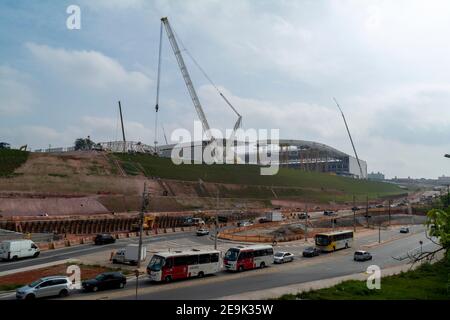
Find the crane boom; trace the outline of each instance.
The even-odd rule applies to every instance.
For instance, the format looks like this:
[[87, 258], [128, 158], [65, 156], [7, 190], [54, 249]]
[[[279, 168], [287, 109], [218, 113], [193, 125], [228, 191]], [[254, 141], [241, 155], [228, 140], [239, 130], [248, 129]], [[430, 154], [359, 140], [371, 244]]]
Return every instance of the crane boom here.
[[161, 21], [164, 26], [170, 43], [174, 53], [181, 72], [186, 85], [192, 100], [198, 116], [202, 124], [203, 129], [207, 137], [210, 141], [214, 140], [210, 132], [210, 128], [202, 107], [196, 92], [183, 58], [170, 24], [167, 17], [162, 17]]
[[336, 99], [333, 97], [334, 100], [341, 114], [344, 121], [345, 126], [349, 136], [351, 144], [352, 144], [353, 150], [355, 154], [360, 171], [361, 177], [359, 178], [363, 179], [364, 177], [363, 172], [358, 155], [357, 154], [356, 149], [353, 142], [349, 129], [347, 124], [346, 119], [342, 110]]

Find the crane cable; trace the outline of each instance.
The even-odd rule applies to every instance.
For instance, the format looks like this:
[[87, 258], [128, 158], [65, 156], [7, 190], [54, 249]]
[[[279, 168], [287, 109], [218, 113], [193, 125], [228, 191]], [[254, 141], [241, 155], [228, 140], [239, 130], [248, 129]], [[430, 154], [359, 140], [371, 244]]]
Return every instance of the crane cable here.
[[157, 139], [158, 118], [159, 102], [160, 84], [161, 64], [162, 46], [163, 36], [162, 38], [163, 30], [163, 24], [161, 21], [160, 32], [160, 41], [159, 50], [158, 61], [157, 82], [156, 102], [155, 105], [155, 142], [154, 140], [155, 147], [155, 151], [156, 153]]

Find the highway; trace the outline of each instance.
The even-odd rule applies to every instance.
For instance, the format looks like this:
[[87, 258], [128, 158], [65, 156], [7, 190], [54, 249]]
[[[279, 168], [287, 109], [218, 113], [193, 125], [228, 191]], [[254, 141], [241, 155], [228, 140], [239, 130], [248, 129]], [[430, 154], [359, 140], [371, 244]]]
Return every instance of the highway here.
[[[407, 252], [418, 248], [420, 240], [423, 240], [423, 250], [432, 249], [435, 245], [428, 240], [420, 229], [421, 227], [416, 227], [416, 233], [404, 234], [398, 234], [398, 229], [389, 230], [392, 234], [397, 233], [395, 238], [385, 243], [377, 245], [378, 235], [371, 235], [355, 241], [354, 248], [326, 254], [313, 258], [297, 257], [295, 262], [277, 266], [273, 265], [269, 268], [246, 271], [242, 273], [229, 273], [225, 271], [203, 279], [192, 279], [165, 284], [155, 284], [150, 282], [145, 277], [140, 280], [139, 293], [138, 299], [146, 300], [171, 299], [191, 299], [195, 300], [212, 299], [253, 291], [312, 281], [365, 272], [368, 266], [374, 264], [382, 268], [398, 265], [406, 263], [405, 261], [397, 261], [392, 257], [403, 255]], [[94, 293], [82, 293], [74, 295], [70, 299], [135, 299], [134, 281], [130, 281], [126, 289]], [[373, 260], [366, 262], [353, 262], [353, 250], [368, 244], [372, 245], [369, 250], [373, 255]], [[277, 246], [276, 250], [283, 249], [283, 246]]]

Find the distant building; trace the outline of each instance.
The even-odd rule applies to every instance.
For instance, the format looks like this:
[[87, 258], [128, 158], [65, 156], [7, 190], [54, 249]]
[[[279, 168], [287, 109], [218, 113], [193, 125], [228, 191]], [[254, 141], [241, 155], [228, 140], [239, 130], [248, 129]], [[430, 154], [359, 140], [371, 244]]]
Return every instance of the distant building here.
[[375, 173], [373, 172], [368, 174], [368, 179], [371, 180], [381, 181], [385, 180], [385, 175], [379, 172]]
[[450, 184], [450, 177], [444, 175], [440, 177], [438, 177], [438, 183], [441, 184]]

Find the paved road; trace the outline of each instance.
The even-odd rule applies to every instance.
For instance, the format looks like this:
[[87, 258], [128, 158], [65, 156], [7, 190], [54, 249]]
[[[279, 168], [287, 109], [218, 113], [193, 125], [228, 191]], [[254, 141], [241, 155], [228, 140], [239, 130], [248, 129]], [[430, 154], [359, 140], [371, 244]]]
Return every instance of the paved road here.
[[[139, 298], [144, 300], [173, 299], [213, 299], [246, 292], [271, 288], [358, 273], [365, 272], [369, 265], [375, 264], [383, 268], [402, 264], [406, 261], [400, 262], [391, 257], [403, 255], [409, 250], [418, 249], [420, 239], [424, 242], [423, 250], [431, 249], [435, 245], [426, 239], [424, 232], [403, 235], [399, 234], [396, 239], [377, 245], [378, 235], [363, 237], [355, 243], [355, 248], [371, 244], [370, 251], [373, 255], [373, 260], [368, 262], [353, 262], [353, 250], [343, 250], [313, 258], [298, 257], [295, 262], [278, 266], [274, 266], [261, 270], [254, 270], [241, 273], [233, 273], [221, 272], [214, 276], [207, 277], [203, 279], [191, 279], [183, 281], [179, 281], [169, 284], [152, 284], [145, 278], [140, 281]], [[90, 294], [82, 294], [71, 296], [76, 299], [135, 299], [133, 280], [126, 289]], [[398, 229], [390, 231], [398, 233]]]
[[[20, 260], [15, 262], [10, 262], [0, 261], [0, 272], [38, 265], [61, 260], [75, 258], [88, 254], [90, 254], [107, 250], [117, 249], [123, 247], [127, 244], [139, 242], [137, 238], [130, 238], [128, 239], [119, 239], [113, 244], [99, 246], [91, 245], [82, 245], [46, 251], [43, 251], [38, 258]], [[145, 237], [143, 241], [144, 244], [156, 244], [163, 241], [170, 241], [184, 239], [188, 238], [200, 244], [209, 244], [210, 240], [205, 237], [196, 237], [193, 232], [182, 232], [177, 233]]]

